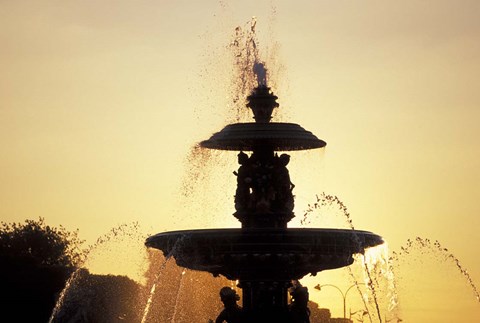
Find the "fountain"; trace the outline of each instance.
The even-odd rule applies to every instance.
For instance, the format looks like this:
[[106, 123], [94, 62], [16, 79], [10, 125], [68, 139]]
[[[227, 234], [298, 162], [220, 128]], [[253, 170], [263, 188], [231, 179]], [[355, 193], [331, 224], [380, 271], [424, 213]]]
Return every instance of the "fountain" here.
[[[287, 224], [294, 216], [294, 204], [293, 187], [287, 167], [291, 156], [283, 153], [279, 157], [278, 152], [324, 148], [327, 144], [297, 124], [270, 122], [273, 110], [278, 107], [277, 98], [267, 86], [265, 70], [263, 64], [255, 64], [258, 85], [247, 99], [247, 105], [253, 112], [255, 122], [230, 124], [199, 144], [204, 148], [222, 150], [239, 151], [238, 157], [239, 169], [235, 173], [237, 184], [234, 203], [236, 211], [233, 215], [241, 222], [241, 229], [212, 229], [176, 231], [160, 233], [150, 237], [145, 241], [148, 247], [160, 249], [166, 257], [173, 256], [179, 266], [194, 270], [205, 271], [217, 276], [222, 275], [231, 280], [238, 280], [238, 285], [242, 290], [243, 313], [245, 322], [294, 322], [289, 314], [288, 292], [293, 280], [297, 280], [308, 274], [314, 275], [323, 270], [345, 267], [353, 263], [353, 254], [363, 253], [365, 249], [384, 243], [380, 236], [367, 231], [332, 229], [288, 228]], [[249, 156], [245, 151], [252, 152]]]

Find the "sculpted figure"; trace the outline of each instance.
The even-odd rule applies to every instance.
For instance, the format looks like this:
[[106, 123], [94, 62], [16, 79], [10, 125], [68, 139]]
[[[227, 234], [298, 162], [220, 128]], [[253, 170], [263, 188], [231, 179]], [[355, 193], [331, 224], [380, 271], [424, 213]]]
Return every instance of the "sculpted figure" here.
[[286, 154], [283, 154], [278, 157], [276, 161], [275, 174], [275, 179], [276, 201], [276, 206], [278, 209], [278, 211], [292, 211], [294, 207], [293, 195], [292, 191], [294, 187], [294, 185], [290, 180], [289, 172], [286, 166], [287, 166], [290, 160], [290, 156]]
[[310, 312], [308, 305], [309, 297], [308, 288], [303, 286], [296, 282], [292, 288], [290, 294], [292, 298], [292, 302], [289, 307], [290, 318], [292, 323], [310, 323], [310, 318], [309, 320]]
[[223, 287], [220, 291], [220, 298], [224, 305], [224, 308], [217, 318], [215, 323], [242, 323], [242, 308], [236, 303], [240, 298], [232, 288], [228, 287]]
[[237, 211], [243, 211], [248, 209], [251, 205], [250, 197], [252, 189], [252, 170], [251, 163], [247, 154], [240, 152], [238, 155], [238, 163], [241, 165], [238, 171], [233, 173], [237, 176], [237, 187], [235, 197], [235, 207]]

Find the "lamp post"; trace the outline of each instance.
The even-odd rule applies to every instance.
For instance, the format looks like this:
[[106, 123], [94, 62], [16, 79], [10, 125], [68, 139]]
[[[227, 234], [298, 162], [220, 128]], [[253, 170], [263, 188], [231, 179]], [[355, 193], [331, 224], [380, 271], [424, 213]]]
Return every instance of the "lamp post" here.
[[347, 296], [350, 290], [354, 287], [360, 284], [365, 285], [364, 283], [357, 283], [359, 284], [354, 284], [348, 288], [345, 292], [345, 294], [338, 286], [331, 284], [322, 284], [324, 285], [317, 284], [314, 288], [320, 291], [322, 287], [332, 287], [339, 291], [341, 293], [343, 300], [343, 310], [344, 318], [346, 318], [346, 302]]

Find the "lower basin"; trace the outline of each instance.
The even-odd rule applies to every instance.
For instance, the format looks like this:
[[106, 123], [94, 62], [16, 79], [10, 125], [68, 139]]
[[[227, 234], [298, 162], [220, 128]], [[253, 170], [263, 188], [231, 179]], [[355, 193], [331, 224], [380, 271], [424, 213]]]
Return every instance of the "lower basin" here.
[[174, 257], [179, 266], [195, 270], [206, 271], [216, 275], [222, 275], [232, 280], [270, 280], [274, 281], [283, 280], [299, 279], [308, 274], [315, 274], [323, 270], [339, 268], [353, 264], [353, 254], [362, 253], [368, 248], [382, 244], [384, 240], [379, 236], [368, 231], [333, 229], [308, 229], [300, 228], [278, 229], [264, 228], [260, 229], [212, 229], [176, 231], [161, 233], [149, 237], [146, 241], [146, 246], [162, 250], [165, 257]]

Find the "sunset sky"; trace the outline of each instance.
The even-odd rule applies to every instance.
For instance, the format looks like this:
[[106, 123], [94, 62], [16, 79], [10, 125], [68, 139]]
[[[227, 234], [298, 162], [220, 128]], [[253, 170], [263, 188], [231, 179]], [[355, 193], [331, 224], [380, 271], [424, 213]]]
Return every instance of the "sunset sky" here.
[[[298, 123], [328, 143], [324, 152], [292, 153], [291, 174], [295, 187], [297, 219], [320, 192], [337, 196], [348, 208], [356, 228], [381, 234], [394, 252], [416, 236], [438, 241], [458, 258], [478, 287], [480, 283], [480, 143], [480, 4], [479, 0], [333, 1], [170, 1], [160, 0], [44, 1], [4, 0], [0, 2], [0, 220], [8, 222], [44, 217], [47, 223], [80, 230], [80, 236], [90, 243], [116, 225], [137, 221], [149, 233], [186, 228], [240, 226], [232, 216], [236, 154], [192, 156], [191, 147], [220, 129], [233, 117], [231, 81], [236, 72], [229, 46], [237, 26], [244, 28], [255, 15], [259, 53], [268, 66], [272, 89], [279, 98], [279, 119]], [[404, 322], [422, 322], [473, 322], [480, 317], [480, 304], [451, 260], [434, 259], [428, 263], [430, 270], [449, 273], [430, 288], [417, 283], [406, 295], [416, 294], [418, 303], [404, 302]], [[201, 193], [182, 190], [182, 183], [197, 180], [193, 187]], [[410, 263], [413, 272], [425, 269], [421, 263]], [[349, 283], [333, 282], [346, 290]], [[207, 184], [200, 181], [203, 176], [212, 178]], [[209, 199], [223, 201], [212, 206]], [[332, 311], [340, 317], [340, 306]], [[430, 302], [427, 309], [418, 304]]]

